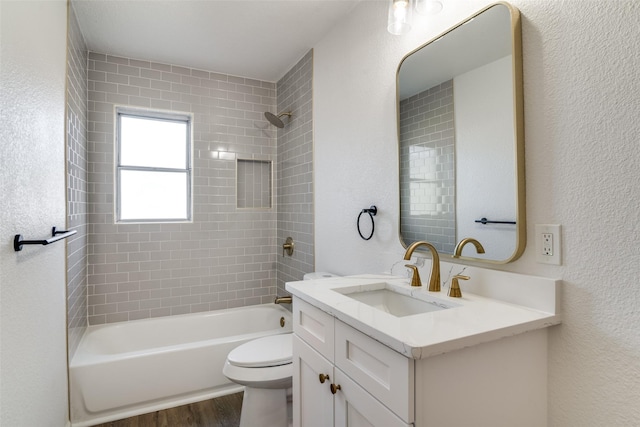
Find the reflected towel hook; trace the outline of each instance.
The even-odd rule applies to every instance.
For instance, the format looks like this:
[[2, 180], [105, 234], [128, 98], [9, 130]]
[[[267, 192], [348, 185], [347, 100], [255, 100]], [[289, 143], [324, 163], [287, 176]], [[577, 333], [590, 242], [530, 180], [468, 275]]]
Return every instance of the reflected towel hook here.
[[484, 217], [479, 220], [476, 220], [473, 222], [478, 223], [482, 223], [483, 225], [490, 224], [516, 224], [516, 221], [499, 221], [489, 220], [485, 217]]
[[[363, 209], [359, 214], [357, 220], [357, 229], [359, 234], [362, 239], [366, 240], [370, 240], [372, 237], [374, 233], [375, 225], [374, 218], [373, 218], [377, 213], [377, 208], [374, 204], [371, 207], [367, 209]], [[364, 237], [360, 229], [360, 219], [363, 213], [367, 213], [370, 217], [371, 219], [372, 227], [370, 235], [368, 237]]]
[[67, 238], [77, 233], [77, 230], [63, 231], [57, 231], [56, 227], [52, 227], [52, 237], [48, 239], [44, 240], [22, 240], [22, 235], [18, 234], [14, 235], [14, 251], [21, 251], [23, 245], [47, 245]]

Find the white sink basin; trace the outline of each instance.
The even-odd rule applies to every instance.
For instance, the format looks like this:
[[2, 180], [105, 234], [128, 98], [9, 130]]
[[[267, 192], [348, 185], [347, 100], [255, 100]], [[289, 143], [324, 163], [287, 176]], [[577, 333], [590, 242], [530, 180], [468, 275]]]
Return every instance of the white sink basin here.
[[431, 312], [452, 308], [458, 306], [458, 304], [445, 302], [427, 295], [416, 296], [398, 292], [391, 287], [383, 283], [383, 284], [368, 285], [365, 290], [361, 287], [351, 288], [335, 289], [335, 291], [369, 306], [385, 312], [397, 317], [402, 317]]

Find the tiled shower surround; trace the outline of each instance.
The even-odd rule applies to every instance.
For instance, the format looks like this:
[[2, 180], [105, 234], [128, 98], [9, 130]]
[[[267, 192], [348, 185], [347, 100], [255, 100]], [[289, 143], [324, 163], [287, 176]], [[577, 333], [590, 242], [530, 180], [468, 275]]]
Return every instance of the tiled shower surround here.
[[292, 237], [295, 245], [293, 256], [282, 256], [282, 251], [280, 246], [277, 268], [277, 284], [279, 294], [285, 294], [284, 283], [293, 280], [301, 280], [304, 273], [314, 271], [313, 208], [313, 131], [312, 89], [313, 68], [313, 51], [310, 51], [277, 83], [277, 113], [292, 111], [291, 120], [283, 119], [286, 124], [284, 128], [278, 130], [277, 171], [277, 214], [278, 242], [281, 246], [288, 237]]
[[87, 50], [74, 13], [70, 8], [68, 32], [67, 55], [67, 148], [66, 156], [67, 168], [67, 228], [76, 230], [77, 234], [67, 239], [67, 295], [68, 341], [69, 355], [73, 355], [87, 325], [87, 129]]
[[400, 145], [401, 179], [403, 191], [400, 195], [401, 209], [401, 234], [406, 244], [428, 238], [440, 252], [452, 253], [455, 245], [455, 184], [453, 80], [449, 80], [400, 102]]
[[[255, 160], [262, 165], [276, 162], [276, 129], [267, 122], [262, 113], [276, 110], [276, 84], [177, 66], [93, 53], [88, 53], [89, 207], [88, 317], [90, 325], [272, 302], [276, 286], [276, 258], [279, 254], [280, 242], [276, 241], [276, 207], [265, 208], [263, 201], [258, 208], [237, 208], [236, 160]], [[114, 224], [114, 106], [128, 106], [193, 113], [193, 223]]]

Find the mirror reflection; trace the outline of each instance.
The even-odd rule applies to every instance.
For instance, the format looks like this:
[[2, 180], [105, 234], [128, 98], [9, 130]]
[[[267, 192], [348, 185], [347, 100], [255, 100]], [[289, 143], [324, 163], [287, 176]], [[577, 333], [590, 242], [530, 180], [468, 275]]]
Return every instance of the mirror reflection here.
[[470, 236], [483, 244], [486, 253], [477, 255], [474, 245], [466, 245], [461, 256], [495, 262], [508, 262], [517, 258], [524, 249], [525, 239], [522, 121], [521, 42], [518, 10], [505, 3], [499, 3], [491, 6], [405, 57], [398, 70], [398, 96], [400, 171], [400, 226], [401, 240], [405, 246], [419, 240], [428, 240], [443, 254], [453, 254], [456, 243]]

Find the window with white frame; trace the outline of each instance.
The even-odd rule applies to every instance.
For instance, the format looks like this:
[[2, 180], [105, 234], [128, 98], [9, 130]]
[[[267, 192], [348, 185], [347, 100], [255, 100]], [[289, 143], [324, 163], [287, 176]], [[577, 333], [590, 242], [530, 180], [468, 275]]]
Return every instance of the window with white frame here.
[[186, 114], [178, 114], [117, 108], [116, 116], [116, 222], [178, 222], [191, 220], [191, 116]]

